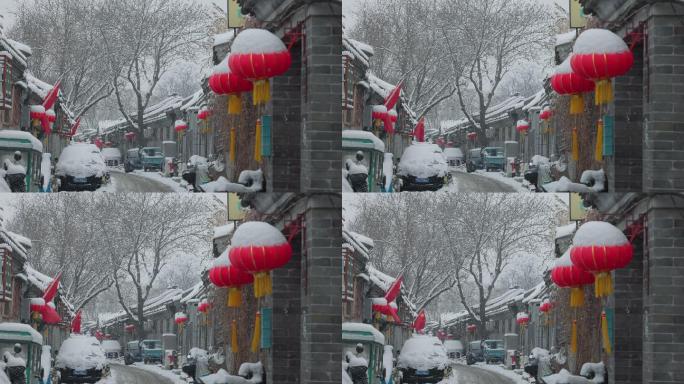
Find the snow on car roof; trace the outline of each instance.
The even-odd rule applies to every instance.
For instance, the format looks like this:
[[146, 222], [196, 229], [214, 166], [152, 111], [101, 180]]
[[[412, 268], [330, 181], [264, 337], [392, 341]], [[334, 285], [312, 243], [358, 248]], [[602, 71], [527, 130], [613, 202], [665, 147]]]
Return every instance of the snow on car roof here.
[[397, 367], [408, 368], [408, 367], [420, 370], [427, 370], [435, 368], [444, 369], [449, 363], [443, 343], [437, 337], [425, 335], [415, 335], [404, 342], [397, 363]]
[[361, 323], [343, 322], [342, 327], [343, 335], [345, 331], [346, 332], [366, 332], [372, 334], [375, 342], [385, 345], [385, 339], [384, 335], [370, 324]]
[[448, 167], [442, 151], [440, 147], [434, 144], [428, 143], [414, 143], [406, 148], [400, 160], [398, 174], [405, 176], [411, 175], [416, 177], [423, 178], [434, 176], [442, 177], [446, 175], [448, 171]]
[[30, 141], [33, 150], [42, 152], [43, 146], [41, 142], [34, 136], [31, 133], [23, 131], [3, 129], [4, 130], [0, 130], [0, 141], [4, 139], [21, 140], [26, 140]]
[[[372, 142], [372, 148], [378, 151], [383, 152], [385, 151], [385, 143], [372, 133], [370, 132], [359, 130], [343, 130], [342, 135], [343, 140], [367, 140]], [[357, 141], [354, 144], [355, 147], [362, 146]], [[344, 142], [343, 145], [344, 148]]]
[[102, 177], [107, 171], [104, 160], [98, 147], [93, 144], [85, 143], [74, 143], [63, 149], [56, 167], [56, 174], [86, 177], [93, 176]]
[[79, 370], [96, 369], [102, 369], [107, 365], [104, 351], [99, 342], [95, 337], [83, 335], [73, 335], [73, 334], [61, 344], [55, 363], [55, 367], [60, 368], [70, 368]]
[[33, 328], [27, 324], [15, 323], [5, 322], [7, 323], [0, 323], [0, 333], [13, 332], [11, 333], [21, 332], [30, 334], [31, 339], [34, 343], [43, 344], [43, 339], [42, 335]]

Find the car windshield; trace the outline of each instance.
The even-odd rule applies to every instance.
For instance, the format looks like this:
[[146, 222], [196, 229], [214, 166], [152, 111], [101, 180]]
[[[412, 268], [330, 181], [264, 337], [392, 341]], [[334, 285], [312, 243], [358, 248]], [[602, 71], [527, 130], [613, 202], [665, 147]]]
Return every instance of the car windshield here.
[[148, 156], [156, 156], [161, 155], [161, 150], [158, 148], [146, 148], [142, 151]]
[[149, 349], [155, 349], [159, 348], [158, 343], [157, 341], [144, 341], [143, 344], [144, 348]]
[[498, 340], [491, 340], [489, 341], [485, 341], [485, 344], [487, 348], [492, 349], [497, 349], [502, 348], [502, 341]]
[[503, 155], [503, 151], [502, 148], [487, 148], [484, 150], [488, 156], [499, 156]]

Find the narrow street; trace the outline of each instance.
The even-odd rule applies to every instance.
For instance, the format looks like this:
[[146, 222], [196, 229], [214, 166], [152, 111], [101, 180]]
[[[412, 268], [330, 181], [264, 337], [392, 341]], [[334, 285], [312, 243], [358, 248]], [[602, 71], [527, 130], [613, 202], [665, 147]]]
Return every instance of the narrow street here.
[[174, 192], [172, 188], [162, 183], [146, 177], [133, 173], [111, 172], [111, 183], [100, 190], [110, 192], [135, 192], [142, 193], [157, 192], [161, 193]]
[[110, 382], [118, 384], [173, 384], [173, 382], [169, 379], [145, 370], [132, 366], [128, 366], [117, 364], [111, 364], [110, 368], [112, 372], [112, 378], [115, 380], [110, 380]]
[[514, 381], [500, 374], [479, 368], [460, 364], [457, 364], [452, 367], [453, 372], [451, 378], [442, 382], [448, 384], [514, 384]]
[[456, 171], [451, 173], [453, 177], [452, 185], [445, 187], [448, 189], [453, 189], [459, 192], [489, 192], [493, 193], [502, 192], [517, 192], [514, 188], [510, 186], [491, 178], [481, 176], [475, 173], [471, 173]]

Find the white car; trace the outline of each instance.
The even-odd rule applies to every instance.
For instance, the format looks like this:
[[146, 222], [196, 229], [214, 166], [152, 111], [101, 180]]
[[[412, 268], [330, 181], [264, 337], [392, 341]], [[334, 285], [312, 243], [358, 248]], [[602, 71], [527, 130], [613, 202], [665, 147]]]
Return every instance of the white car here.
[[402, 190], [438, 190], [443, 187], [449, 174], [447, 162], [441, 148], [435, 144], [427, 143], [415, 143], [405, 149], [403, 154], [400, 159], [397, 175], [402, 181]]
[[56, 166], [55, 175], [60, 179], [60, 190], [65, 191], [95, 190], [100, 188], [108, 175], [108, 171], [99, 148], [93, 144], [81, 143], [75, 143], [66, 147], [60, 155]]
[[450, 362], [443, 344], [437, 337], [425, 335], [415, 335], [406, 341], [402, 347], [397, 363], [397, 368], [402, 372], [402, 383], [437, 383], [450, 375]]
[[109, 368], [104, 351], [99, 341], [95, 338], [91, 336], [81, 335], [73, 335], [62, 343], [55, 361], [55, 368], [59, 371], [61, 383], [94, 383], [109, 375]]

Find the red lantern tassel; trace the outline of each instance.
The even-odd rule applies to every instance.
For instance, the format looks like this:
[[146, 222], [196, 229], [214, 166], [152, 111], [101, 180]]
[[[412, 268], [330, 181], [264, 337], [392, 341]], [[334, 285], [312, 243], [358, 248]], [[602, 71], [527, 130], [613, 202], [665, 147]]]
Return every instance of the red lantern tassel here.
[[602, 120], [599, 120], [597, 126], [597, 132], [595, 152], [595, 160], [598, 161], [602, 161], [603, 159], [603, 127], [604, 125]]
[[612, 102], [614, 98], [613, 94], [612, 83], [611, 79], [603, 79], [596, 82], [595, 97], [595, 104], [598, 106]]
[[594, 285], [595, 289], [595, 296], [598, 298], [605, 297], [611, 295], [613, 291], [612, 277], [610, 272], [602, 272], [597, 274]]
[[272, 294], [272, 284], [271, 277], [269, 272], [259, 272], [254, 275], [254, 287], [255, 297], [258, 298], [266, 296]]
[[570, 107], [570, 113], [571, 115], [575, 115], [582, 114], [584, 110], [584, 100], [582, 95], [580, 94], [573, 94], [572, 96], [571, 94]]
[[241, 98], [239, 94], [230, 94], [228, 97], [228, 114], [231, 115], [239, 115], [241, 112]]
[[260, 162], [261, 162], [262, 158], [261, 151], [261, 146], [262, 124], [260, 119], [258, 119], [256, 125], [255, 141], [254, 152], [254, 157], [255, 161]]
[[584, 291], [582, 287], [573, 287], [572, 289], [571, 287], [570, 306], [573, 307], [579, 307], [583, 306], [584, 302]]
[[238, 352], [238, 339], [237, 324], [236, 320], [233, 320], [231, 326], [231, 350], [234, 354]]
[[230, 287], [228, 293], [228, 299], [227, 306], [232, 308], [236, 308], [241, 306], [241, 289], [238, 287]]
[[603, 345], [604, 349], [607, 354], [611, 354], [612, 349], [609, 336], [607, 320], [605, 311], [602, 311], [601, 318], [601, 325], [602, 337]]
[[571, 152], [572, 160], [575, 161], [579, 161], [579, 144], [578, 131], [576, 127], [572, 129], [572, 145]]
[[251, 351], [254, 352], [258, 352], [260, 343], [261, 333], [261, 317], [260, 312], [257, 312], [256, 315], [255, 323], [255, 327], [252, 340], [251, 343]]
[[236, 139], [236, 130], [235, 128], [231, 128], [230, 133], [229, 154], [229, 158], [231, 162], [235, 162], [236, 160], [236, 144], [237, 146]]

